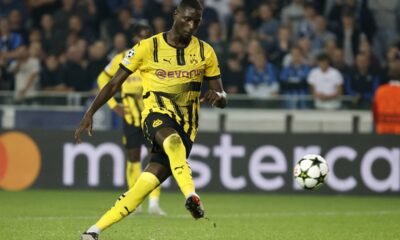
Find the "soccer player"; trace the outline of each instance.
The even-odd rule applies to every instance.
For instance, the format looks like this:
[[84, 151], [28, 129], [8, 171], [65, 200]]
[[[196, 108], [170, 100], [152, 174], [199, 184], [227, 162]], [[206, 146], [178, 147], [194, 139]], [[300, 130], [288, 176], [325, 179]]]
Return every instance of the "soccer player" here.
[[[167, 32], [158, 34], [140, 42], [133, 47], [122, 61], [117, 72], [98, 94], [81, 121], [75, 132], [75, 142], [81, 142], [80, 134], [85, 130], [92, 136], [92, 123], [94, 113], [113, 96], [128, 76], [137, 70], [140, 71], [143, 82], [143, 91], [144, 109], [142, 113], [142, 124], [145, 137], [152, 142], [152, 155], [149, 163], [132, 188], [120, 196], [113, 207], [102, 216], [98, 222], [81, 235], [82, 240], [97, 240], [99, 233], [133, 212], [148, 194], [156, 188], [169, 176], [173, 175], [186, 200], [185, 207], [195, 219], [204, 217], [204, 211], [202, 203], [196, 192], [190, 168], [186, 160], [189, 154], [198, 129], [198, 125], [200, 102], [206, 102], [215, 107], [224, 108], [227, 103], [226, 94], [223, 90], [218, 62], [215, 52], [210, 45], [193, 36], [201, 21], [203, 8], [197, 0], [182, 0], [173, 14], [173, 27]], [[208, 89], [200, 101], [200, 90], [203, 79], [208, 83]]]
[[[128, 159], [126, 167], [126, 176], [128, 188], [132, 188], [137, 180], [141, 172], [141, 165], [140, 161], [141, 153], [141, 145], [146, 143], [143, 134], [141, 127], [141, 112], [143, 109], [142, 90], [143, 90], [141, 77], [138, 70], [130, 75], [121, 87], [122, 99], [122, 104], [118, 103], [116, 99], [113, 96], [107, 103], [110, 108], [123, 118], [123, 130], [124, 134], [123, 139], [123, 143], [126, 149]], [[118, 70], [120, 61], [129, 53], [126, 51], [116, 55], [106, 67], [99, 75], [97, 80], [100, 90], [108, 83]], [[149, 194], [149, 206], [148, 211], [150, 214], [161, 215], [167, 215], [159, 206], [160, 188], [159, 186]], [[133, 41], [135, 44], [146, 38], [150, 37], [150, 27], [146, 25], [137, 25], [133, 31]], [[141, 212], [141, 205], [136, 209], [136, 213]]]

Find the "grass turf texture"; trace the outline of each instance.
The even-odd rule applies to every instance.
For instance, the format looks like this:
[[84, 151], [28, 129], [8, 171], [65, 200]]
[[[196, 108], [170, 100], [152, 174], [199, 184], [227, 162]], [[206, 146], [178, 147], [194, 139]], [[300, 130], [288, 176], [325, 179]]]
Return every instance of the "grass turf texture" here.
[[[184, 199], [179, 193], [161, 193], [161, 205], [169, 215], [165, 217], [151, 216], [145, 213], [128, 217], [107, 230], [101, 235], [100, 240], [121, 240], [136, 239], [147, 240], [188, 239], [192, 240], [217, 239], [247, 239], [256, 240], [303, 239], [326, 240], [330, 239], [375, 240], [387, 240], [400, 239], [400, 197], [360, 197], [338, 196], [252, 194], [213, 194], [209, 193], [201, 195], [205, 205], [207, 215], [211, 220], [193, 220], [184, 208]], [[42, 191], [36, 190], [15, 193], [0, 191], [0, 239], [15, 240], [26, 239], [39, 240], [48, 239], [75, 240], [79, 239], [79, 234], [96, 221], [100, 215], [110, 207], [118, 196], [120, 192], [84, 191]], [[147, 200], [143, 209], [147, 210]], [[215, 221], [216, 227], [212, 226]]]

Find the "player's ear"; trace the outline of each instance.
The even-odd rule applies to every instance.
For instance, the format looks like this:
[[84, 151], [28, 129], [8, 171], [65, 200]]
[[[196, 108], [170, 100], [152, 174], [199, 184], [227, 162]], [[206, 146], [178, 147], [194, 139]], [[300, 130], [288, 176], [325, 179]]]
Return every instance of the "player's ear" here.
[[179, 12], [178, 8], [177, 10], [176, 8], [173, 13], [173, 19], [176, 20], [177, 15], [178, 17]]

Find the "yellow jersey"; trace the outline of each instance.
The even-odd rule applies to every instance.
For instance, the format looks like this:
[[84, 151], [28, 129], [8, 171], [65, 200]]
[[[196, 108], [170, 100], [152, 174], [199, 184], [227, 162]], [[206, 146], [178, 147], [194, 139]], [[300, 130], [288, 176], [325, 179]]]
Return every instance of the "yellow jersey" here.
[[199, 99], [203, 80], [214, 80], [220, 78], [220, 71], [218, 61], [215, 53], [212, 47], [208, 44], [193, 36], [189, 44], [184, 48], [176, 48], [168, 44], [166, 38], [166, 33], [160, 33], [142, 41], [135, 45], [126, 55], [120, 63], [120, 67], [131, 73], [135, 72], [139, 69], [143, 83], [143, 91], [144, 109], [142, 113], [142, 123], [149, 113], [156, 112], [168, 115], [177, 122], [190, 137], [193, 142], [198, 132], [198, 116], [200, 107], [200, 103]]
[[[128, 124], [133, 125], [137, 127], [141, 127], [141, 113], [143, 109], [143, 105], [142, 94], [143, 91], [142, 82], [139, 71], [137, 71], [128, 76], [121, 88], [121, 92], [122, 102], [124, 107], [125, 113], [124, 119]], [[100, 89], [104, 87], [111, 79], [115, 74], [119, 68], [119, 64], [129, 51], [128, 51], [117, 54], [110, 62], [100, 74], [98, 77], [97, 82]], [[112, 110], [118, 103], [116, 99], [113, 96], [107, 103]]]

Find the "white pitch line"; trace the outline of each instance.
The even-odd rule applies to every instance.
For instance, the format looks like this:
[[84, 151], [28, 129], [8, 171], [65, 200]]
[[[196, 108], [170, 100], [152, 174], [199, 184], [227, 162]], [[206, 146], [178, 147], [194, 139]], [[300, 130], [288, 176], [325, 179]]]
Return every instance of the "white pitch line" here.
[[[370, 216], [393, 215], [400, 215], [400, 210], [383, 210], [381, 211], [352, 211], [344, 212], [336, 211], [314, 212], [281, 212], [259, 213], [229, 214], [212, 214], [208, 215], [213, 219], [221, 219], [227, 218], [232, 219], [236, 218], [240, 219], [247, 218], [260, 218], [283, 217], [313, 216], [342, 216], [346, 217], [357, 216]], [[100, 215], [98, 216], [25, 216], [9, 217], [1, 216], [0, 221], [9, 220], [24, 220], [28, 221], [35, 220], [51, 221], [58, 220], [83, 220], [98, 219]], [[177, 219], [188, 218], [192, 218], [187, 214], [174, 214], [159, 218], [173, 218]], [[153, 218], [159, 216], [154, 216], [145, 214], [141, 214], [137, 216], [133, 216], [129, 219], [140, 218]]]

